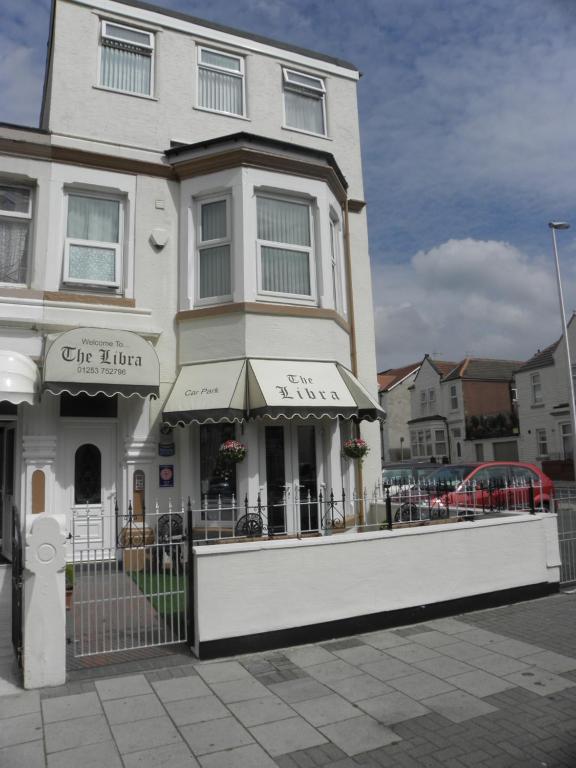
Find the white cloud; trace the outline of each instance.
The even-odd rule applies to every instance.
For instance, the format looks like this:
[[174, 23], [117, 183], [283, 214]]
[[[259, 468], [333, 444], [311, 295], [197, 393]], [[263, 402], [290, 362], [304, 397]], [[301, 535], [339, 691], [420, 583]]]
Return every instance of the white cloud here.
[[[448, 360], [457, 360], [467, 355], [525, 360], [559, 336], [560, 322], [555, 277], [551, 256], [530, 258], [512, 245], [504, 242], [465, 239], [448, 241], [429, 250], [417, 252], [407, 264], [379, 264], [374, 267], [375, 314], [379, 369], [398, 366], [420, 359], [426, 352]], [[568, 286], [567, 307], [573, 306], [575, 269], [567, 265], [562, 282]]]

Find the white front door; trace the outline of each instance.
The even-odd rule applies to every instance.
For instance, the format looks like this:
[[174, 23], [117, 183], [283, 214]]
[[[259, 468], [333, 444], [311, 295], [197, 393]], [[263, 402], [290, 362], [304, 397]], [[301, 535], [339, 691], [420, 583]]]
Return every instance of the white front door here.
[[116, 488], [116, 422], [101, 420], [83, 420], [61, 421], [61, 439], [59, 443], [58, 474], [63, 480], [59, 483], [63, 509], [67, 515], [67, 530], [71, 535], [69, 553], [93, 550], [105, 558], [115, 543], [116, 531], [115, 510]]

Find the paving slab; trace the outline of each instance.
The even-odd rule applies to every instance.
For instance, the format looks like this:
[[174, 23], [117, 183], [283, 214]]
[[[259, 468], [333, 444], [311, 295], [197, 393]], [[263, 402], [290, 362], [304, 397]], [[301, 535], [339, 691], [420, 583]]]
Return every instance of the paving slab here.
[[378, 649], [383, 650], [410, 642], [409, 638], [405, 638], [390, 630], [383, 630], [358, 636], [358, 639], [362, 640], [364, 643], [372, 646]]
[[498, 709], [490, 704], [463, 691], [453, 691], [429, 698], [422, 701], [423, 705], [455, 723], [459, 723], [483, 715], [498, 711]]
[[382, 681], [368, 674], [362, 674], [353, 677], [328, 683], [329, 687], [349, 701], [354, 702], [393, 692], [392, 688]]
[[301, 717], [295, 717], [271, 723], [255, 726], [249, 729], [253, 736], [264, 748], [268, 753], [274, 757], [326, 743], [328, 739]]
[[209, 753], [231, 749], [252, 743], [254, 739], [246, 729], [233, 717], [229, 717], [210, 721], [188, 725], [181, 728], [181, 733], [192, 751], [197, 757]]
[[190, 699], [170, 702], [165, 703], [166, 710], [176, 725], [181, 726], [230, 716], [229, 711], [219, 699], [213, 695], [208, 696], [202, 696]]
[[388, 683], [394, 688], [401, 691], [412, 698], [417, 700], [421, 700], [453, 690], [453, 686], [443, 680], [425, 672], [421, 672], [392, 680]]
[[248, 678], [244, 679], [234, 680], [218, 683], [210, 683], [211, 687], [215, 694], [225, 703], [231, 703], [264, 697], [271, 694], [267, 687], [253, 678]]
[[100, 680], [96, 681], [95, 686], [102, 701], [123, 698], [152, 693], [152, 689], [149, 684], [144, 675], [140, 674], [141, 675], [125, 676]]
[[[31, 714], [40, 711], [40, 696], [38, 691], [31, 691], [3, 697], [0, 697], [0, 720], [26, 714]], [[6, 723], [0, 726], [1, 727], [6, 727]]]
[[228, 709], [241, 721], [244, 726], [253, 726], [288, 718], [294, 716], [294, 710], [278, 697], [272, 694], [265, 697], [250, 700], [237, 703], [232, 703], [228, 705]]
[[301, 679], [268, 685], [269, 690], [276, 694], [288, 704], [328, 695], [332, 692], [329, 688], [312, 678]]
[[453, 635], [435, 630], [428, 630], [430, 631], [423, 632], [413, 637], [413, 640], [418, 643], [430, 648], [437, 648], [454, 643]]
[[440, 655], [437, 651], [432, 648], [427, 647], [415, 642], [410, 642], [393, 648], [389, 648], [386, 652], [389, 656], [411, 663], [436, 657]]
[[495, 644], [510, 639], [505, 636], [486, 630], [478, 628], [474, 628], [458, 634], [459, 641], [461, 640], [484, 647], [488, 647]]
[[104, 702], [103, 706], [108, 720], [110, 724], [116, 724], [127, 723], [157, 717], [161, 717], [165, 715], [165, 710], [156, 695], [152, 694], [147, 694], [139, 696], [131, 697]]
[[541, 649], [534, 645], [517, 640], [511, 639], [507, 639], [499, 642], [490, 643], [490, 651], [521, 659], [528, 655], [541, 652]]
[[13, 746], [6, 747], [0, 750], [0, 766], [3, 768], [45, 768], [44, 746], [42, 740], [39, 740]]
[[42, 737], [42, 723], [40, 713], [23, 714], [0, 722], [0, 748], [37, 740]]
[[497, 676], [503, 676], [522, 671], [528, 670], [531, 666], [524, 662], [514, 658], [495, 653], [488, 653], [475, 659], [470, 659], [469, 662], [472, 665]]
[[334, 660], [335, 658], [331, 652], [320, 646], [312, 645], [301, 646], [290, 649], [284, 649], [285, 654], [293, 663], [302, 668]]
[[336, 722], [353, 718], [362, 714], [360, 710], [345, 699], [337, 694], [333, 694], [328, 696], [302, 702], [291, 704], [294, 709], [311, 724], [316, 727]]
[[473, 667], [461, 661], [444, 656], [438, 656], [433, 658], [414, 662], [414, 666], [421, 670], [440, 678], [445, 679], [452, 676], [469, 672], [473, 672], [478, 671]]
[[278, 768], [277, 764], [260, 746], [253, 744], [228, 750], [225, 752], [220, 752], [204, 755], [199, 758], [202, 768]]
[[334, 655], [351, 664], [356, 665], [373, 661], [377, 661], [383, 657], [383, 652], [368, 644], [363, 644], [355, 647], [336, 650], [333, 651]]
[[214, 683], [250, 677], [250, 673], [237, 661], [226, 661], [222, 662], [212, 662], [200, 664], [195, 668], [198, 673], [207, 683]]
[[183, 743], [171, 744], [125, 755], [123, 755], [123, 760], [125, 768], [200, 768], [200, 765], [187, 746]]
[[313, 677], [323, 683], [329, 682], [335, 680], [339, 680], [361, 674], [361, 671], [354, 665], [340, 659], [316, 665], [309, 666], [306, 671]]
[[368, 715], [364, 715], [359, 717], [320, 728], [321, 733], [328, 739], [350, 756], [373, 750], [401, 741], [401, 737], [393, 731]]
[[121, 754], [145, 750], [164, 745], [181, 742], [180, 736], [170, 719], [166, 716], [162, 716], [131, 723], [120, 724], [111, 726], [112, 732]]
[[123, 768], [122, 763], [115, 745], [111, 741], [70, 749], [62, 752], [58, 752], [48, 755], [47, 760], [48, 768]]
[[186, 677], [153, 682], [153, 687], [157, 694], [163, 702], [170, 702], [211, 695], [212, 691], [205, 682], [198, 677]]
[[[523, 656], [521, 660], [525, 663], [538, 667], [547, 671], [559, 674], [571, 671], [576, 670], [576, 658], [566, 656], [550, 651], [545, 651], [540, 649], [536, 652], [529, 655]], [[574, 652], [576, 655], [576, 646]]]
[[483, 647], [463, 641], [456, 641], [456, 642], [442, 646], [437, 649], [439, 653], [461, 661], [469, 662], [473, 659], [486, 655], [486, 651]]
[[509, 682], [526, 689], [541, 696], [547, 696], [575, 686], [575, 682], [536, 667], [532, 667], [525, 670], [508, 675], [504, 678]]
[[106, 718], [102, 715], [93, 715], [85, 717], [46, 724], [44, 731], [47, 753], [56, 752], [111, 740], [112, 736]]
[[389, 656], [377, 661], [361, 665], [360, 668], [363, 672], [371, 675], [385, 682], [387, 682], [395, 678], [404, 677], [414, 672], [413, 667], [407, 663]]
[[362, 701], [359, 701], [357, 706], [380, 722], [386, 725], [392, 725], [429, 714], [430, 710], [419, 702], [399, 691], [393, 691], [391, 693]]
[[514, 687], [514, 684], [503, 678], [492, 675], [482, 670], [477, 669], [473, 671], [446, 678], [448, 683], [477, 697], [482, 698], [496, 694]]
[[49, 723], [77, 718], [86, 716], [102, 714], [102, 707], [99, 699], [96, 693], [86, 693], [81, 694], [45, 699], [42, 702], [42, 710], [44, 723]]
[[439, 619], [426, 622], [426, 627], [433, 630], [439, 631], [445, 634], [457, 634], [474, 628], [473, 626], [462, 620], [450, 617]]

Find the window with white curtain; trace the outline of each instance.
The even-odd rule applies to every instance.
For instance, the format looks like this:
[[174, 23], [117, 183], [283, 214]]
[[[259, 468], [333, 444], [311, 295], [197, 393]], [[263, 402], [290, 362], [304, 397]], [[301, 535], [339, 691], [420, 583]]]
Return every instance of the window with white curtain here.
[[25, 284], [27, 279], [28, 258], [32, 212], [32, 192], [30, 188], [1, 184], [0, 189], [0, 283]]
[[198, 257], [197, 280], [197, 297], [200, 302], [207, 303], [213, 300], [229, 299], [232, 293], [231, 276], [231, 237], [230, 214], [230, 201], [229, 197], [200, 200], [197, 205], [197, 245]]
[[129, 93], [151, 96], [153, 91], [153, 69], [154, 35], [148, 32], [102, 20], [101, 37], [100, 64], [100, 85], [106, 88]]
[[121, 284], [123, 215], [123, 206], [121, 200], [87, 194], [68, 193], [67, 198], [67, 219], [64, 264], [64, 282], [74, 284], [78, 283], [106, 287], [118, 288]]
[[244, 61], [242, 57], [206, 48], [198, 47], [198, 106], [204, 109], [243, 117], [245, 113], [244, 82]]
[[321, 135], [326, 135], [325, 98], [326, 90], [324, 80], [318, 77], [289, 69], [283, 68], [283, 80], [285, 119], [286, 127], [310, 133]]
[[311, 299], [313, 295], [313, 257], [311, 209], [310, 203], [265, 196], [257, 196], [257, 231], [259, 256], [260, 292]]

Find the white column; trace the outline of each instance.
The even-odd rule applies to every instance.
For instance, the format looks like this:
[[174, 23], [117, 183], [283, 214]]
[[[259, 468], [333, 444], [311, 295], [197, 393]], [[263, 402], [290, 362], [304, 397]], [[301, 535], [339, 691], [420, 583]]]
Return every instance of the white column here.
[[24, 687], [28, 689], [65, 684], [66, 679], [66, 625], [65, 602], [65, 565], [66, 561], [65, 534], [66, 519], [64, 515], [49, 515], [45, 513], [31, 519], [30, 531], [26, 537], [24, 557], [23, 612], [23, 647]]

